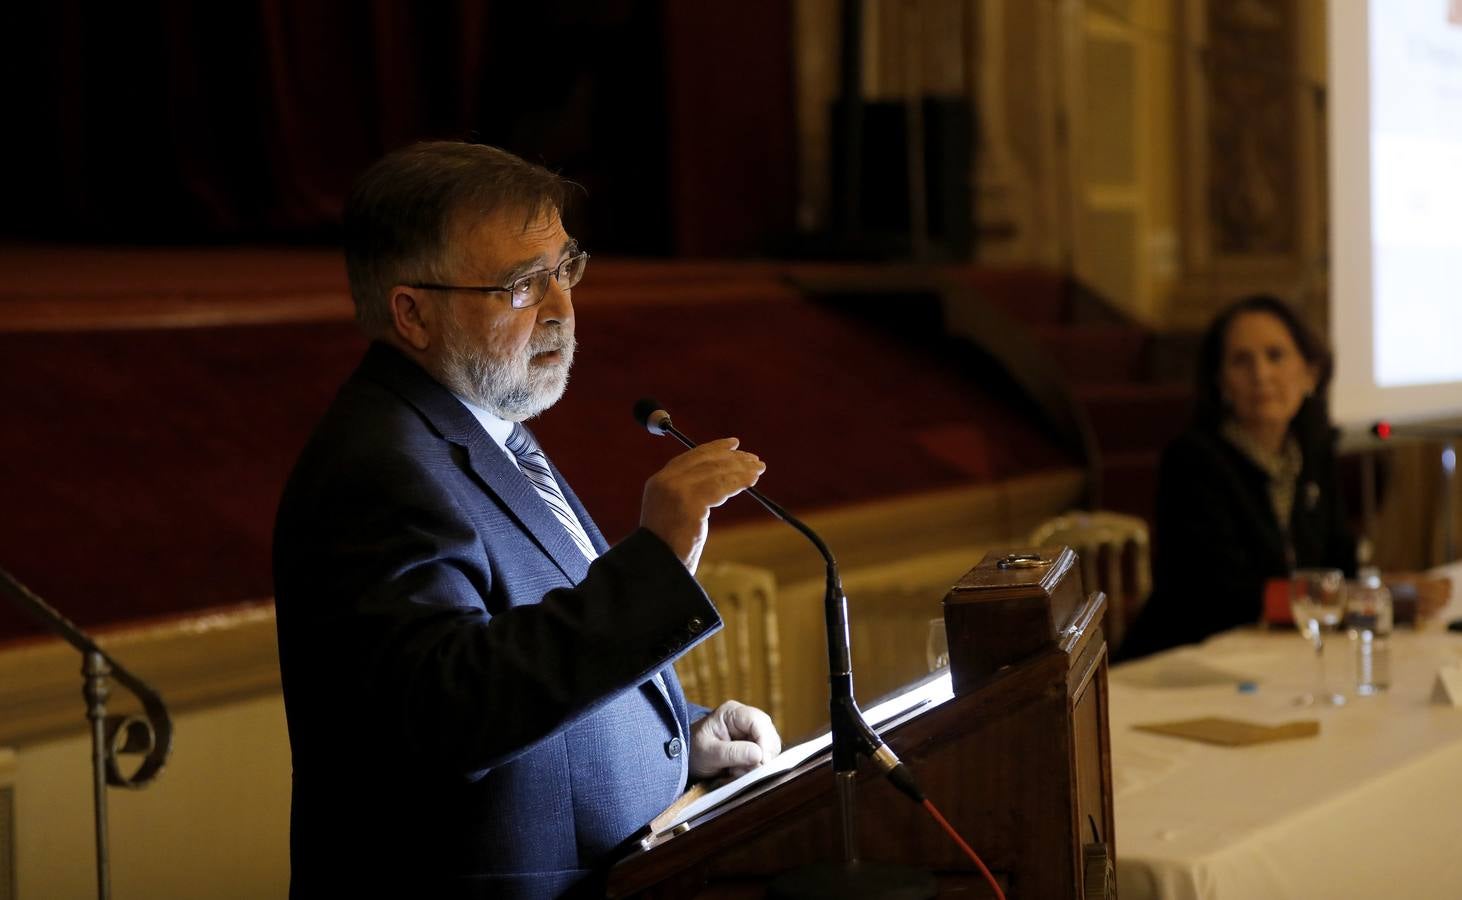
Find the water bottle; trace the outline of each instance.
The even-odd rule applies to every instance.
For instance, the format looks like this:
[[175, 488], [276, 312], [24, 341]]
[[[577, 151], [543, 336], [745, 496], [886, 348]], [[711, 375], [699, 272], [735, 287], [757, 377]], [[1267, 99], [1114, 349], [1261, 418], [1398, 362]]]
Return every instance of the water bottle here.
[[1363, 696], [1375, 694], [1388, 688], [1390, 684], [1389, 640], [1393, 624], [1393, 607], [1391, 594], [1381, 581], [1379, 571], [1373, 567], [1364, 567], [1359, 572], [1358, 585], [1348, 593], [1346, 608], [1346, 625], [1349, 638], [1354, 648], [1356, 664], [1356, 693]]

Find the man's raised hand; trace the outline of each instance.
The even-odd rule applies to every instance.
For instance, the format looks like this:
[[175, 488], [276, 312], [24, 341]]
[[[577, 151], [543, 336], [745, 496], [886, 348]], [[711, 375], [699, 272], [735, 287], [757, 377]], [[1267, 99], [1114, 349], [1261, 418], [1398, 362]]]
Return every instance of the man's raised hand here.
[[642, 502], [641, 526], [655, 534], [665, 542], [691, 573], [695, 573], [707, 535], [710, 510], [756, 483], [766, 466], [756, 455], [738, 450], [739, 439], [724, 438], [702, 444], [675, 457], [646, 482]]

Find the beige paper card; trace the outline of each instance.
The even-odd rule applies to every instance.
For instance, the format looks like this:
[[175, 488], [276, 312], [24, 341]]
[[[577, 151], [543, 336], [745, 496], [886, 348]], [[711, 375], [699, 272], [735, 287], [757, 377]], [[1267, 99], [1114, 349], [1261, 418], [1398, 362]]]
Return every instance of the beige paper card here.
[[1462, 706], [1462, 664], [1453, 663], [1440, 667], [1433, 689], [1432, 698], [1433, 703], [1455, 707]]
[[1297, 720], [1273, 726], [1220, 717], [1208, 717], [1172, 722], [1134, 725], [1137, 730], [1228, 746], [1238, 746], [1319, 735], [1319, 724], [1318, 720]]

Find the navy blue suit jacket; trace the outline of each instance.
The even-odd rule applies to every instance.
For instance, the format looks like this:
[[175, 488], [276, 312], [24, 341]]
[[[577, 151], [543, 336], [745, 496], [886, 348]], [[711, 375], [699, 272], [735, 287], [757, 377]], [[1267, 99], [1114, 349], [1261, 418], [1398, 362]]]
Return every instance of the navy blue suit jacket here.
[[280, 658], [294, 769], [291, 833], [292, 895], [552, 897], [593, 880], [631, 835], [673, 800], [684, 783], [690, 709], [668, 664], [721, 625], [716, 611], [684, 566], [658, 537], [641, 529], [610, 549], [567, 485], [558, 481], [601, 555], [591, 566], [525, 477], [459, 401], [405, 355], [377, 343], [343, 388], [298, 460], [275, 522], [274, 564]]

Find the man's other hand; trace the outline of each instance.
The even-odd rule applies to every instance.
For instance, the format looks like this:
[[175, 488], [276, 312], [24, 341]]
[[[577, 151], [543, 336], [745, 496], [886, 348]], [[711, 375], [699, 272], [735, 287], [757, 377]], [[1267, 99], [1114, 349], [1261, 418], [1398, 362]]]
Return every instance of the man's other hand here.
[[706, 716], [692, 724], [689, 763], [691, 776], [698, 778], [707, 778], [725, 773], [734, 776], [743, 774], [771, 760], [781, 752], [781, 739], [769, 715], [757, 708], [732, 700], [724, 703]]
[[726, 438], [702, 444], [675, 457], [645, 483], [640, 525], [660, 537], [683, 563], [691, 574], [695, 573], [707, 535], [710, 510], [756, 483], [766, 466], [754, 455], [737, 449], [739, 442], [737, 438]]

